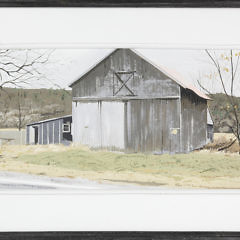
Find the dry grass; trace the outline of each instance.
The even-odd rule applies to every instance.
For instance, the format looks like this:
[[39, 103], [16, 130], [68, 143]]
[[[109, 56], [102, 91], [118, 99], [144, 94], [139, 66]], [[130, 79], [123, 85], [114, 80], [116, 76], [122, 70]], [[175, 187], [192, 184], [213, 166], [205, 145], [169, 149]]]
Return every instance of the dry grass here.
[[27, 146], [3, 146], [1, 149], [0, 170], [21, 172], [35, 174], [62, 177], [81, 177], [102, 182], [106, 181], [114, 183], [121, 182], [122, 184], [135, 183], [135, 184], [171, 187], [200, 188], [240, 188], [240, 156], [236, 153], [227, 153], [205, 150], [186, 154], [166, 155], [124, 154], [120, 153], [103, 151], [92, 151], [85, 147], [81, 146], [43, 145], [29, 145]]
[[[214, 141], [205, 146], [205, 150], [206, 149], [213, 151], [216, 151], [221, 148], [225, 146], [228, 146], [235, 138], [236, 137], [232, 134], [228, 133], [215, 133], [214, 136]], [[238, 153], [240, 148], [239, 147], [237, 140], [233, 145], [223, 151], [225, 152], [234, 153]]]

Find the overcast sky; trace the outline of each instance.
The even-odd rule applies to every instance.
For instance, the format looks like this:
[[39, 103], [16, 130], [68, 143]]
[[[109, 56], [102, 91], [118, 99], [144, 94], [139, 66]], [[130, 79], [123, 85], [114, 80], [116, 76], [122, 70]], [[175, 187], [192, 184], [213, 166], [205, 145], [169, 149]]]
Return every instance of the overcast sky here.
[[[202, 82], [212, 91], [219, 92], [223, 89], [219, 83], [206, 78], [205, 75], [214, 72], [214, 69], [205, 51], [200, 49], [192, 50], [168, 49], [134, 49], [156, 64], [174, 70], [179, 73], [185, 78], [186, 82], [189, 82], [198, 87], [196, 80], [202, 75]], [[47, 77], [51, 79], [51, 81], [62, 88], [66, 88], [73, 81], [77, 79], [80, 75], [86, 71], [93, 65], [114, 49], [56, 49], [51, 56], [51, 61], [44, 71]], [[36, 88], [44, 87], [49, 88], [54, 86], [48, 82], [36, 82], [31, 85], [31, 87]], [[236, 80], [235, 94], [240, 95], [239, 81]], [[216, 51], [220, 55], [223, 51]]]

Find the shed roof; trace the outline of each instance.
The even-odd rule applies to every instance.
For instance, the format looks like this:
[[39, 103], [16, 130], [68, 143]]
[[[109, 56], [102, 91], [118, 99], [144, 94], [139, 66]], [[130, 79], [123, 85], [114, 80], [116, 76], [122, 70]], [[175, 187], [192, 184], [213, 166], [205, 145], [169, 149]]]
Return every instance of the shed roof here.
[[[207, 100], [210, 100], [210, 98], [205, 94], [191, 84], [190, 83], [186, 83], [184, 78], [182, 75], [175, 71], [159, 65], [160, 64], [157, 64], [148, 59], [144, 56], [135, 50], [133, 49], [129, 49], [141, 58], [143, 59], [152, 65], [167, 76], [174, 81], [179, 85], [185, 89], [188, 89], [192, 91], [200, 97]], [[115, 49], [109, 53], [99, 61], [92, 66], [86, 71], [82, 74], [75, 80], [69, 84], [69, 87], [71, 87], [77, 82], [82, 79], [85, 75], [93, 69], [99, 64], [114, 53], [114, 52], [118, 50], [119, 49]]]
[[53, 121], [56, 120], [65, 118], [72, 117], [72, 115], [67, 115], [63, 116], [55, 118], [48, 119], [36, 122], [35, 122], [25, 125], [28, 126], [39, 124], [45, 122]]

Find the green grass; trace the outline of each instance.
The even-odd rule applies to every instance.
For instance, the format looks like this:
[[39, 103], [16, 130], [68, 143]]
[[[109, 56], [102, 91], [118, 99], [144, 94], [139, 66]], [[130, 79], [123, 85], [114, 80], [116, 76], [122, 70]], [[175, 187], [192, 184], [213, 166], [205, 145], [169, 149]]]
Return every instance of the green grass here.
[[93, 171], [102, 172], [109, 171], [118, 173], [121, 172], [127, 172], [151, 174], [159, 174], [165, 176], [171, 176], [175, 175], [190, 176], [213, 177], [240, 177], [240, 156], [220, 153], [199, 152], [195, 152], [187, 154], [165, 155], [128, 154], [100, 151], [92, 151], [79, 148], [75, 148], [70, 150], [61, 152], [42, 152], [33, 155], [29, 154], [25, 154], [18, 156], [17, 160], [25, 163], [48, 166], [53, 166], [66, 169], [85, 171]]

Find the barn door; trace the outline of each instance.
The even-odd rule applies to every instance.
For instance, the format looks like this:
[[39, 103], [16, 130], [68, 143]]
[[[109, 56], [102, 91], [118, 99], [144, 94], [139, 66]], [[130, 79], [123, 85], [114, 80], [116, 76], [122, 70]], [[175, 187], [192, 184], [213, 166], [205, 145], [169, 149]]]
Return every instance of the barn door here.
[[134, 75], [135, 71], [117, 71], [119, 72], [114, 72], [113, 79], [113, 96], [135, 96], [135, 94], [131, 86], [132, 85], [131, 83], [134, 79]]

